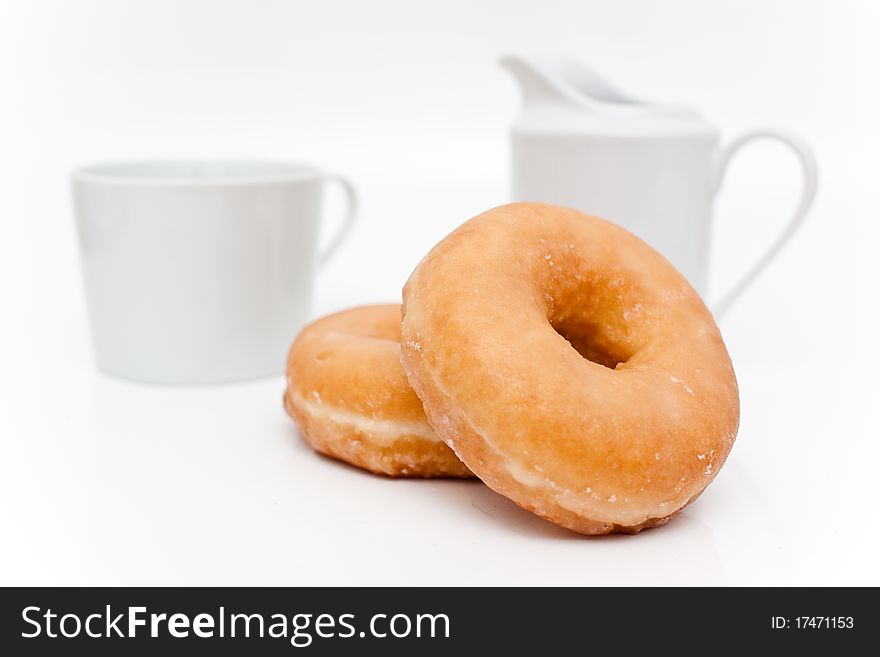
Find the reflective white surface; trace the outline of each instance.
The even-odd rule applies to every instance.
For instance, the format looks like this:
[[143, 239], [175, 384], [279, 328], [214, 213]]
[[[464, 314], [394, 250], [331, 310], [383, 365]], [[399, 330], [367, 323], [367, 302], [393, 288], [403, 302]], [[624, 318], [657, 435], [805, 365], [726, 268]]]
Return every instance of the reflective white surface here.
[[[18, 93], [15, 103], [2, 103], [0, 166], [0, 555], [0, 584], [880, 584], [877, 465], [880, 460], [880, 329], [877, 170], [868, 145], [880, 143], [880, 92], [846, 62], [878, 61], [880, 50], [867, 15], [808, 3], [795, 15], [787, 3], [690, 4], [684, 20], [645, 2], [643, 20], [601, 2], [590, 8], [590, 20], [562, 20], [584, 4], [556, 2], [541, 16], [522, 12], [499, 22], [501, 7], [475, 16], [472, 3], [446, 3], [445, 14], [426, 17], [397, 6], [400, 25], [360, 15], [341, 22], [339, 9], [308, 16], [280, 2], [261, 14], [250, 3], [214, 2], [216, 35], [192, 5], [157, 0], [135, 10], [136, 3], [20, 3], [15, 21], [0, 22], [0, 41], [22, 57], [0, 57], [0, 71]], [[734, 131], [763, 122], [789, 123], [813, 143], [824, 175], [814, 211], [786, 250], [725, 317], [721, 327], [737, 370], [742, 394], [742, 426], [729, 461], [706, 493], [670, 525], [638, 535], [587, 539], [557, 528], [519, 509], [477, 482], [399, 481], [371, 476], [312, 454], [282, 411], [282, 378], [214, 387], [159, 387], [114, 380], [94, 370], [66, 175], [78, 162], [185, 153], [218, 157], [231, 152], [322, 163], [348, 173], [363, 194], [362, 222], [317, 280], [315, 313], [398, 298], [403, 281], [425, 252], [460, 221], [507, 198], [507, 127], [517, 108], [517, 91], [494, 62], [517, 39], [541, 32], [599, 62], [627, 88], [646, 96], [688, 99]], [[733, 163], [718, 201], [710, 289], [722, 291], [763, 248], [751, 235], [779, 230], [797, 192], [799, 175], [782, 149], [757, 144]], [[290, 37], [289, 25], [319, 35], [340, 28], [352, 49]], [[227, 37], [232, 25], [253, 36], [254, 52], [230, 54]], [[406, 53], [373, 47], [376, 30], [394, 28]], [[379, 71], [362, 97], [363, 70]], [[782, 89], [779, 79], [803, 70]], [[158, 42], [162, 52], [143, 57]]]
[[[13, 297], [15, 322], [2, 343], [3, 360], [19, 366], [0, 370], [2, 462], [3, 523], [17, 539], [4, 543], [0, 571], [2, 583], [175, 584], [738, 584], [877, 583], [876, 487], [871, 472], [880, 452], [876, 437], [878, 381], [864, 365], [877, 351], [848, 351], [867, 338], [855, 324], [845, 341], [833, 332], [832, 317], [816, 317], [815, 298], [831, 299], [838, 291], [798, 274], [822, 248], [829, 230], [820, 223], [737, 309], [723, 325], [742, 389], [742, 428], [728, 463], [704, 495], [671, 524], [639, 535], [586, 539], [539, 520], [477, 482], [392, 480], [369, 475], [311, 453], [281, 409], [282, 378], [213, 387], [159, 387], [116, 380], [93, 371], [81, 306], [72, 300], [33, 305], [33, 290], [19, 289]], [[414, 259], [399, 254], [376, 260], [370, 239], [356, 240], [321, 281], [322, 311], [392, 293]], [[491, 201], [475, 189], [448, 187], [450, 201], [430, 214], [439, 224], [465, 210], [454, 205], [481, 207]], [[822, 312], [832, 314], [859, 301], [842, 287], [836, 302], [829, 301]], [[382, 206], [395, 207], [395, 186], [374, 186]], [[377, 213], [370, 217], [375, 234], [401, 235]], [[360, 262], [369, 279], [346, 285]], [[876, 321], [876, 310], [864, 309], [863, 322]], [[38, 288], [50, 295], [53, 284]]]

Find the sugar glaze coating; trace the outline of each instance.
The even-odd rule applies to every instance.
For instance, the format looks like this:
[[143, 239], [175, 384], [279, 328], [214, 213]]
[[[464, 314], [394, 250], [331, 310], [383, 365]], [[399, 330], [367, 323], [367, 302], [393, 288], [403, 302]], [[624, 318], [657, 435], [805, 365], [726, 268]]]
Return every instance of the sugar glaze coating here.
[[284, 395], [284, 407], [298, 425], [305, 439], [316, 451], [379, 474], [410, 477], [471, 477], [471, 473], [437, 436], [427, 421], [420, 402], [409, 385], [401, 367], [399, 346], [401, 313], [399, 305], [378, 305], [351, 309], [322, 318], [303, 329], [290, 349], [287, 365], [287, 388]]
[[491, 488], [550, 521], [584, 534], [635, 532], [665, 523], [703, 491], [721, 469], [735, 440], [739, 419], [738, 389], [731, 362], [713, 318], [693, 288], [665, 258], [635, 236], [609, 222], [569, 209], [544, 204], [518, 203], [492, 209], [468, 221], [435, 246], [414, 271], [404, 289], [402, 359], [409, 382], [422, 401], [431, 426], [468, 467]]

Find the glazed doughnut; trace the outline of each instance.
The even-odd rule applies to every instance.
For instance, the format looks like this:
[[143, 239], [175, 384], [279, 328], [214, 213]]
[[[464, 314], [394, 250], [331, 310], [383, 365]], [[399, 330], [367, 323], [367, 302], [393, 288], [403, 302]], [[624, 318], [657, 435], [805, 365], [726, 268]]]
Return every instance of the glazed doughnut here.
[[710, 312], [680, 273], [658, 253], [630, 233], [608, 222], [570, 209], [548, 205], [519, 203], [493, 209], [468, 221], [440, 242], [415, 269], [404, 289], [402, 356], [407, 377], [422, 401], [431, 425], [467, 466], [491, 488], [550, 521], [584, 534], [631, 532], [663, 524], [700, 494], [720, 470], [734, 442], [739, 422], [738, 388], [730, 359]]
[[393, 476], [430, 477], [466, 477], [473, 476], [447, 446], [441, 442], [428, 423], [419, 400], [407, 382], [401, 366], [399, 345], [401, 312], [399, 305], [379, 305], [352, 309], [319, 319], [302, 330], [290, 349], [287, 364], [287, 387], [284, 397], [285, 409], [298, 425], [304, 438], [316, 451], [373, 472]]

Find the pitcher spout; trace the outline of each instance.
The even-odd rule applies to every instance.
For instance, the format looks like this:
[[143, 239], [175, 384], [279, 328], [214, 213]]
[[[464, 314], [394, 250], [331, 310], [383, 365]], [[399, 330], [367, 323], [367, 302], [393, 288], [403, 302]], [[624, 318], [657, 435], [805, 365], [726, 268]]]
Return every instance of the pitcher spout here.
[[567, 106], [582, 109], [588, 109], [601, 107], [606, 110], [616, 106], [636, 106], [640, 103], [622, 92], [605, 79], [581, 63], [565, 57], [548, 55], [533, 56], [507, 55], [500, 60], [500, 65], [511, 73], [519, 84], [526, 107], [547, 106]]
[[514, 55], [509, 55], [501, 58], [499, 64], [511, 73], [519, 86], [525, 107], [529, 108], [543, 106], [556, 106], [561, 105], [576, 106], [580, 104], [578, 99], [573, 95], [572, 90], [566, 88], [564, 84], [543, 67], [529, 59]]

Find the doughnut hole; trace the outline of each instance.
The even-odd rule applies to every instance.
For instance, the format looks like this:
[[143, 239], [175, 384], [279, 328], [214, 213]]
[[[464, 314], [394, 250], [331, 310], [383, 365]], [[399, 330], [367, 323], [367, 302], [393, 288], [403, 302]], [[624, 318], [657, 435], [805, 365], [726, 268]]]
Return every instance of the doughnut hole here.
[[584, 359], [612, 370], [626, 363], [639, 349], [643, 340], [635, 335], [633, 323], [642, 312], [638, 286], [625, 276], [601, 277], [589, 271], [585, 262], [578, 257], [558, 257], [559, 263], [556, 272], [541, 283], [553, 291], [545, 297], [545, 313], [550, 326]]
[[612, 370], [628, 361], [632, 353], [610, 339], [606, 330], [600, 325], [589, 322], [579, 322], [575, 320], [561, 321], [551, 321], [551, 325], [557, 333], [567, 341], [583, 358]]

